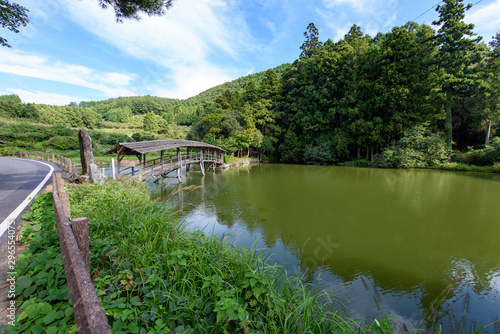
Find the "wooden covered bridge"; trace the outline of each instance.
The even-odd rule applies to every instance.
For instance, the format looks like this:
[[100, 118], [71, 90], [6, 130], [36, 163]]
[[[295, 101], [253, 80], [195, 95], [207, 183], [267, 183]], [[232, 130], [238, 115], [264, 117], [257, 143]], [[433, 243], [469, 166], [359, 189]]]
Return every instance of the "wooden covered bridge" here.
[[[223, 158], [224, 150], [219, 147], [201, 142], [184, 140], [156, 140], [149, 141], [122, 143], [104, 154], [117, 154], [117, 164], [118, 176], [126, 176], [146, 181], [154, 179], [156, 182], [165, 178], [176, 177], [182, 183], [181, 170], [185, 165], [186, 172], [189, 176], [192, 164], [199, 164], [201, 173], [205, 174], [205, 164], [208, 164], [208, 168], [215, 168], [223, 163]], [[139, 161], [137, 165], [125, 168], [121, 168], [121, 160], [128, 155], [133, 155], [137, 157]], [[161, 156], [155, 159], [147, 161], [146, 154], [160, 152]], [[165, 151], [171, 151], [175, 149], [176, 155], [165, 156]], [[181, 148], [187, 148], [187, 154], [181, 154]], [[178, 172], [176, 176], [168, 176], [174, 171]]]

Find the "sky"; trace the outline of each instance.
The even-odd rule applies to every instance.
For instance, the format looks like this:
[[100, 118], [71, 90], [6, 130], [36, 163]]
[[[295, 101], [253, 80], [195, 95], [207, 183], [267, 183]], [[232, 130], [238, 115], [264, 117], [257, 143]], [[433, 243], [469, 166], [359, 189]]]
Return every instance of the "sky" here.
[[[305, 38], [303, 34], [311, 21], [318, 28], [321, 41], [342, 39], [353, 24], [359, 25], [363, 32], [373, 36], [379, 32], [386, 32], [409, 21], [430, 24], [439, 17], [434, 7], [440, 2], [435, 0], [249, 0], [173, 0], [173, 7], [160, 17], [141, 16], [140, 21], [128, 20], [117, 24], [113, 8], [103, 10], [96, 0], [12, 0], [29, 9], [30, 22], [18, 35], [0, 28], [0, 35], [8, 40], [12, 48], [0, 47], [0, 95], [17, 94], [25, 102], [61, 105], [83, 101], [96, 101], [123, 96], [147, 95], [183, 99], [193, 96], [207, 89], [252, 73], [260, 72], [297, 59]], [[466, 21], [475, 24], [475, 31], [487, 43], [500, 29], [500, 0], [474, 0], [475, 5], [466, 13]]]

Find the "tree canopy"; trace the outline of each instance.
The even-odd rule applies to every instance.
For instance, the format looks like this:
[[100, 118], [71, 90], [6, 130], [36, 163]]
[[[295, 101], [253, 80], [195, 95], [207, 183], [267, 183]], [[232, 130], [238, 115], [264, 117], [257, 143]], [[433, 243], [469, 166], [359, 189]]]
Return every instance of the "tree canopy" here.
[[105, 9], [109, 6], [113, 7], [116, 17], [117, 21], [120, 22], [124, 19], [139, 19], [139, 15], [141, 12], [146, 14], [149, 16], [160, 16], [165, 14], [165, 10], [168, 10], [172, 5], [173, 0], [105, 0], [98, 0], [101, 7]]
[[[150, 16], [160, 16], [165, 14], [165, 11], [172, 7], [173, 0], [98, 0], [100, 6], [104, 9], [111, 7], [114, 9], [117, 22], [121, 22], [125, 19], [140, 19], [139, 14], [144, 13]], [[19, 34], [19, 28], [22, 26], [26, 26], [29, 22], [28, 14], [29, 10], [26, 8], [16, 3], [12, 3], [7, 0], [0, 0], [0, 23], [2, 27]], [[0, 45], [7, 47], [11, 47], [6, 39], [0, 36]]]
[[[29, 21], [27, 13], [29, 10], [22, 6], [16, 3], [10, 3], [9, 0], [0, 0], [0, 23], [2, 27], [19, 34], [19, 27], [27, 25]], [[0, 36], [0, 45], [7, 47], [11, 47], [6, 39]]]

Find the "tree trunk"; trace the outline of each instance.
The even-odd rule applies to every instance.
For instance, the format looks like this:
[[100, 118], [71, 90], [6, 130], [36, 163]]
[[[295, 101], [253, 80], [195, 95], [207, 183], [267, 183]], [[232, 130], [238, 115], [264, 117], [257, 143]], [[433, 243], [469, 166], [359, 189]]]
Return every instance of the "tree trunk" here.
[[357, 159], [360, 159], [360, 147], [358, 147], [357, 152]]
[[451, 111], [452, 98], [451, 93], [448, 93], [447, 96], [446, 104], [445, 125], [445, 134], [446, 142], [449, 148], [452, 149], [452, 109]]
[[491, 127], [492, 123], [490, 119], [487, 132], [485, 142], [485, 146], [488, 146], [490, 143]]

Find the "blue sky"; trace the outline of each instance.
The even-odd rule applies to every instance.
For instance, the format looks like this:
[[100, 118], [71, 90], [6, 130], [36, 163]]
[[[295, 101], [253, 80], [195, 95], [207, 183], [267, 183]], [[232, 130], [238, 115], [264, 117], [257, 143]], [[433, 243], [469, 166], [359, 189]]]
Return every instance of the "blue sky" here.
[[[132, 20], [116, 23], [113, 9], [101, 10], [97, 0], [13, 0], [29, 9], [31, 23], [17, 35], [0, 28], [0, 36], [7, 38], [12, 48], [0, 48], [0, 94], [18, 94], [24, 102], [31, 102], [64, 105], [72, 101], [102, 100], [120, 96], [148, 95], [172, 98], [187, 98], [219, 84], [297, 59], [304, 39], [303, 33], [310, 22], [314, 22], [319, 31], [321, 40], [342, 38], [353, 24], [358, 24], [364, 32], [373, 36], [414, 19], [440, 2], [435, 0], [408, 1], [394, 0], [174, 0], [174, 6], [162, 17], [144, 17], [139, 21]], [[467, 13], [466, 21], [476, 24], [475, 31], [487, 41], [500, 29], [500, 0], [482, 0]], [[439, 14], [433, 9], [417, 19], [418, 23], [431, 23]]]

